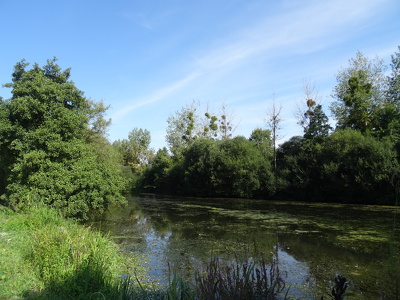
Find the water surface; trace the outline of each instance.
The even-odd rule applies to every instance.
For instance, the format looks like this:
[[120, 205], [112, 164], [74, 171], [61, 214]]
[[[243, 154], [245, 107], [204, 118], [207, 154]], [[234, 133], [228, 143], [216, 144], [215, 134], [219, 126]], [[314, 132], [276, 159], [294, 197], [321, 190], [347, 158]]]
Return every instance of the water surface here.
[[278, 261], [282, 275], [294, 298], [310, 299], [319, 298], [331, 287], [335, 274], [340, 274], [346, 277], [350, 283], [349, 292], [355, 293], [350, 299], [399, 299], [400, 277], [400, 208], [393, 207], [285, 202], [259, 200], [194, 198], [181, 198], [150, 195], [142, 195], [137, 197], [130, 197], [128, 206], [121, 209], [112, 209], [103, 221], [94, 225], [111, 235], [127, 255], [133, 253], [142, 255], [142, 260], [152, 277], [162, 283], [167, 281], [169, 267], [175, 269], [189, 277], [197, 269], [201, 269], [213, 256], [218, 257], [227, 262], [248, 257], [271, 259], [273, 253], [278, 253]]

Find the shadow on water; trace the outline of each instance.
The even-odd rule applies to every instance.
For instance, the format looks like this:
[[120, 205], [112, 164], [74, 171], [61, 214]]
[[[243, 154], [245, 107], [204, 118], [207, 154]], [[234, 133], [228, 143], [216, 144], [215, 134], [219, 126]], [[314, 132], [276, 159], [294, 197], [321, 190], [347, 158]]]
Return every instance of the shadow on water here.
[[232, 260], [234, 255], [244, 259], [250, 256], [270, 259], [277, 246], [280, 267], [286, 276], [285, 280], [291, 287], [290, 291], [297, 297], [307, 298], [321, 296], [331, 284], [335, 274], [341, 274], [348, 278], [350, 284], [349, 291], [354, 293], [353, 299], [375, 299], [379, 298], [394, 299], [399, 296], [400, 266], [400, 226], [398, 221], [400, 209], [395, 207], [387, 207], [263, 201], [234, 199], [180, 198], [143, 195], [139, 197], [131, 197], [127, 208], [113, 210], [101, 223], [93, 224], [111, 235], [127, 254], [133, 253], [142, 255], [143, 264], [149, 271], [149, 275], [163, 284], [167, 282], [168, 264], [188, 278], [192, 277], [195, 270], [200, 269], [213, 257], [219, 257], [228, 261]]

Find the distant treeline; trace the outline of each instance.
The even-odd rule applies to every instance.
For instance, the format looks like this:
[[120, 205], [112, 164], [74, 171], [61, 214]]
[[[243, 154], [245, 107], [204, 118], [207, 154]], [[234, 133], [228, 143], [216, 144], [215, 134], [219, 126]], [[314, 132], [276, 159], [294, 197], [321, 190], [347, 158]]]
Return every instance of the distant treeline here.
[[334, 127], [325, 114], [313, 87], [309, 83], [305, 84], [304, 110], [298, 114], [298, 124], [304, 128], [304, 136], [295, 136], [278, 146], [281, 108], [273, 104], [266, 121], [267, 129], [255, 128], [250, 137], [233, 136], [235, 126], [232, 115], [228, 114], [225, 105], [219, 115], [208, 112], [199, 117], [198, 106], [194, 103], [183, 108], [168, 119], [167, 140], [169, 147], [156, 151], [149, 149], [150, 134], [147, 130], [133, 129], [128, 138], [114, 142], [113, 146], [120, 154], [120, 162], [126, 166], [128, 173], [133, 170], [135, 188], [153, 192], [197, 196], [218, 197], [279, 198], [297, 200], [381, 204], [396, 204], [400, 186], [399, 161], [400, 139], [400, 52], [395, 53], [392, 57], [390, 76], [385, 75], [387, 67], [380, 58], [368, 59], [359, 51], [355, 58], [349, 59], [349, 66], [339, 71], [337, 75], [337, 84], [333, 90], [334, 100], [330, 108], [336, 122]]

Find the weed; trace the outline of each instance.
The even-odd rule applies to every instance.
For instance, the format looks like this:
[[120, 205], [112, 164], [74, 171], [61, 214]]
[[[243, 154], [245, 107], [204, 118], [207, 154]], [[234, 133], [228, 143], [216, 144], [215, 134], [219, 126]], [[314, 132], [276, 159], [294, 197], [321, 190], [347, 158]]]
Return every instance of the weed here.
[[197, 291], [200, 299], [276, 299], [277, 295], [284, 290], [285, 284], [280, 275], [278, 265], [276, 259], [268, 266], [263, 259], [258, 265], [251, 259], [247, 260], [242, 263], [235, 263], [223, 265], [218, 258], [212, 258], [204, 273], [196, 272], [196, 281]]

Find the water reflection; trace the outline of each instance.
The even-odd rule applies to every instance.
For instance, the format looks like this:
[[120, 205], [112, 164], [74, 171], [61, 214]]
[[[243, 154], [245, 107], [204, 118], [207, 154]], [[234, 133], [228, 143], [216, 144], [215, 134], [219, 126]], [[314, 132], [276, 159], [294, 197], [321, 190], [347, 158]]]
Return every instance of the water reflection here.
[[201, 268], [213, 255], [231, 262], [235, 253], [239, 258], [254, 257], [271, 258], [277, 246], [280, 266], [286, 277], [286, 282], [292, 286], [290, 291], [298, 297], [310, 298], [320, 296], [329, 286], [336, 273], [341, 274], [349, 279], [352, 289], [359, 295], [353, 299], [375, 299], [384, 295], [389, 299], [395, 298], [400, 279], [400, 227], [397, 221], [398, 208], [386, 207], [278, 202], [232, 199], [177, 198], [146, 195], [139, 197], [131, 197], [128, 207], [112, 210], [105, 220], [96, 225], [106, 232], [110, 233], [126, 253], [139, 253], [143, 255], [143, 261], [149, 270], [149, 275], [163, 282], [167, 281], [169, 264], [189, 277], [195, 269]]

